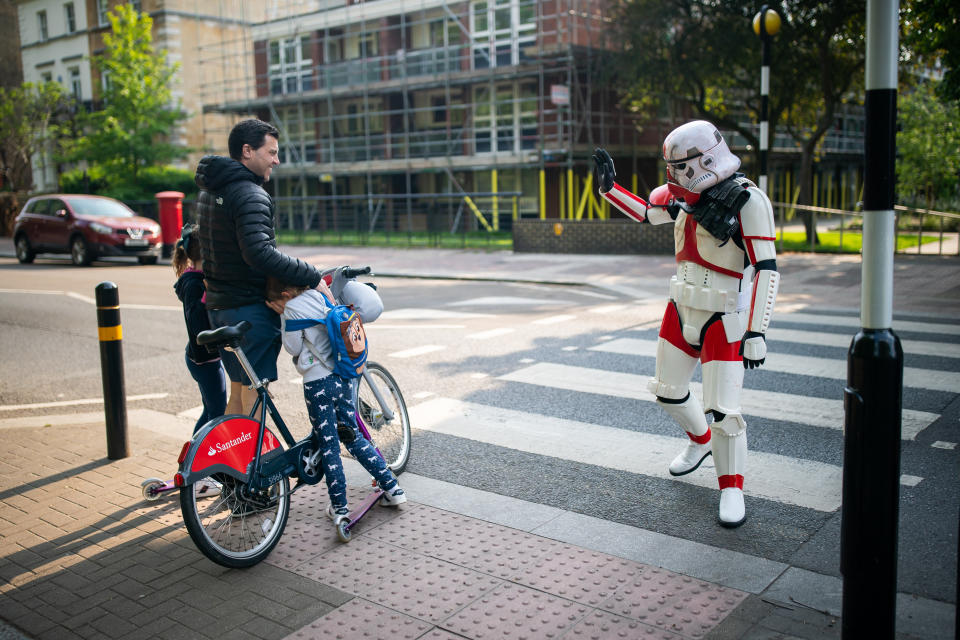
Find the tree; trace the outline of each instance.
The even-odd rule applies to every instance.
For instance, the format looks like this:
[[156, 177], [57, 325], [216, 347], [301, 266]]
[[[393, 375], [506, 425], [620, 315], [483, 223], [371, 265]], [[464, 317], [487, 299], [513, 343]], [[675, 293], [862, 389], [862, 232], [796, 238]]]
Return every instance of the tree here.
[[46, 152], [51, 158], [57, 152], [60, 128], [63, 120], [69, 119], [73, 102], [59, 84], [50, 82], [38, 85], [26, 83], [18, 87], [0, 88], [0, 187], [12, 191], [29, 191], [33, 186], [32, 182], [31, 159], [40, 152]]
[[[758, 151], [757, 133], [748, 123], [760, 121], [759, 79], [761, 42], [752, 30], [752, 18], [758, 8], [730, 0], [637, 0], [624, 4], [623, 15], [614, 20], [622, 26], [622, 40], [628, 44], [617, 71], [618, 85], [623, 87], [627, 98], [661, 116], [708, 119], [722, 129], [737, 131]], [[817, 148], [834, 123], [839, 106], [856, 94], [863, 81], [864, 49], [864, 4], [845, 0], [827, 3], [816, 0], [785, 0], [771, 5], [782, 17], [782, 29], [773, 41], [769, 117], [771, 135], [782, 122], [801, 146], [800, 204], [811, 202], [812, 168]]]
[[960, 18], [960, 14], [952, 0], [906, 0], [901, 11], [901, 20], [904, 44], [910, 52], [920, 57], [925, 64], [932, 67], [938, 58], [944, 69], [943, 80], [937, 87], [937, 95], [946, 100], [960, 101]]
[[936, 97], [934, 83], [924, 82], [918, 84], [912, 91], [902, 94], [899, 98], [898, 111], [900, 128], [897, 134], [897, 179], [898, 191], [902, 194], [922, 198], [929, 210], [938, 199], [956, 198], [960, 163], [960, 111], [955, 101], [941, 101]]
[[187, 116], [172, 99], [171, 81], [179, 66], [166, 63], [165, 51], [155, 51], [152, 44], [152, 20], [148, 15], [139, 13], [129, 5], [119, 5], [108, 14], [112, 30], [104, 36], [105, 52], [93, 58], [94, 65], [107, 80], [103, 95], [103, 109], [85, 115], [82, 130], [87, 133], [80, 138], [71, 153], [71, 158], [103, 166], [112, 183], [134, 183], [141, 168], [164, 164], [186, 155], [188, 150], [169, 143], [169, 133]]

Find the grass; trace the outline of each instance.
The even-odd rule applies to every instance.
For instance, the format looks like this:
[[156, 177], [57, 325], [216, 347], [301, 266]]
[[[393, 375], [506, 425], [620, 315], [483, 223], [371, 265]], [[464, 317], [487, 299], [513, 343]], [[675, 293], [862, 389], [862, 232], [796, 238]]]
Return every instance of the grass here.
[[512, 232], [489, 232], [483, 231], [459, 233], [401, 232], [388, 233], [384, 232], [363, 233], [352, 231], [330, 231], [326, 232], [314, 231], [297, 231], [277, 230], [277, 241], [282, 244], [363, 246], [414, 248], [419, 247], [458, 249], [499, 250], [512, 250]]
[[[818, 236], [821, 244], [814, 249], [815, 252], [829, 253], [860, 253], [862, 248], [862, 234], [858, 231], [843, 231], [841, 247], [841, 235], [839, 231], [819, 231]], [[782, 250], [789, 251], [810, 252], [810, 244], [804, 231], [786, 232], [783, 236]], [[920, 240], [916, 234], [899, 233], [896, 240], [896, 251], [900, 252], [910, 248], [916, 248]], [[936, 236], [925, 234], [922, 239], [924, 244], [938, 241]], [[778, 249], [779, 249], [781, 232], [777, 231]]]

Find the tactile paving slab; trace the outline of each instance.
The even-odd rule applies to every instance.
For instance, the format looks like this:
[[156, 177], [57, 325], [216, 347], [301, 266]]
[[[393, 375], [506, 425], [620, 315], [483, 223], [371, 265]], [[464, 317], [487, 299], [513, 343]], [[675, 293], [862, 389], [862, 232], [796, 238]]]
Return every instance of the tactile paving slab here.
[[609, 599], [621, 586], [633, 584], [644, 570], [645, 566], [635, 562], [572, 546], [566, 545], [560, 549], [540, 556], [536, 565], [526, 574], [517, 578], [517, 582], [558, 596], [591, 606], [598, 606]]
[[685, 640], [682, 636], [626, 618], [602, 611], [595, 611], [578, 623], [564, 636], [564, 640], [570, 639], [595, 640]]
[[702, 637], [738, 606], [748, 596], [744, 592], [716, 585], [654, 567], [647, 567], [638, 577], [629, 584], [621, 586], [611, 598], [601, 605], [602, 609], [637, 620], [645, 624], [693, 638]]
[[587, 607], [525, 587], [506, 583], [442, 623], [443, 628], [475, 640], [498, 638], [517, 640], [550, 640], [558, 638], [592, 611]]
[[376, 640], [388, 638], [392, 640], [413, 640], [420, 637], [426, 632], [431, 629], [432, 625], [360, 598], [355, 598], [346, 604], [287, 636], [284, 640], [355, 640], [365, 638]]
[[503, 581], [447, 562], [431, 558], [424, 558], [398, 576], [373, 588], [362, 589], [362, 595], [396, 610], [427, 621], [438, 622], [465, 607], [503, 583]]
[[374, 588], [382, 582], [390, 582], [414, 563], [422, 561], [425, 556], [407, 551], [398, 547], [363, 537], [353, 539], [350, 543], [337, 546], [297, 567], [293, 571], [303, 576], [355, 594]]

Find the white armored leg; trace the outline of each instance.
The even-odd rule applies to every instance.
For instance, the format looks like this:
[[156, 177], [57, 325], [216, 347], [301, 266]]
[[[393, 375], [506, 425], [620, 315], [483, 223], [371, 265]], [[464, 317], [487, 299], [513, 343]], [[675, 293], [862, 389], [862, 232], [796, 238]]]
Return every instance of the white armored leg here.
[[721, 494], [719, 510], [719, 520], [721, 525], [730, 528], [741, 526], [746, 519], [743, 495], [743, 487], [747, 450], [746, 423], [740, 414], [730, 414], [712, 425], [713, 436], [712, 441], [712, 448]]
[[685, 431], [689, 439], [685, 447], [674, 459], [669, 466], [669, 473], [674, 476], [681, 476], [696, 470], [707, 456], [711, 454], [711, 434], [699, 401], [693, 394], [688, 394], [687, 398], [681, 403], [665, 402], [658, 397], [657, 404], [665, 410]]

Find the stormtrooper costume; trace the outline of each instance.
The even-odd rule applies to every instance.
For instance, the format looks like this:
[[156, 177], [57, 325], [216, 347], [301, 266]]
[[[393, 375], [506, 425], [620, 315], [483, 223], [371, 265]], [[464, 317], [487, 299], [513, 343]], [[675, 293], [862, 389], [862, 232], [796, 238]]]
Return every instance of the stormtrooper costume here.
[[[597, 149], [594, 157], [600, 195], [632, 219], [653, 224], [674, 223], [677, 272], [670, 281], [669, 302], [659, 332], [655, 375], [648, 384], [658, 403], [686, 432], [689, 440], [683, 451], [670, 463], [669, 472], [676, 477], [695, 471], [712, 452], [720, 486], [719, 524], [729, 528], [738, 527], [746, 520], [743, 492], [747, 446], [746, 433], [740, 405], [744, 369], [761, 366], [766, 356], [765, 334], [770, 320], [780, 279], [776, 267], [774, 218], [771, 203], [765, 194], [738, 172], [740, 161], [730, 150], [716, 127], [705, 121], [692, 121], [672, 131], [663, 142], [663, 157], [667, 165], [667, 184], [654, 189], [648, 202], [616, 184], [613, 160], [605, 150]], [[688, 389], [698, 361], [702, 366], [703, 406]], [[713, 414], [713, 424], [707, 425], [705, 411]]]

